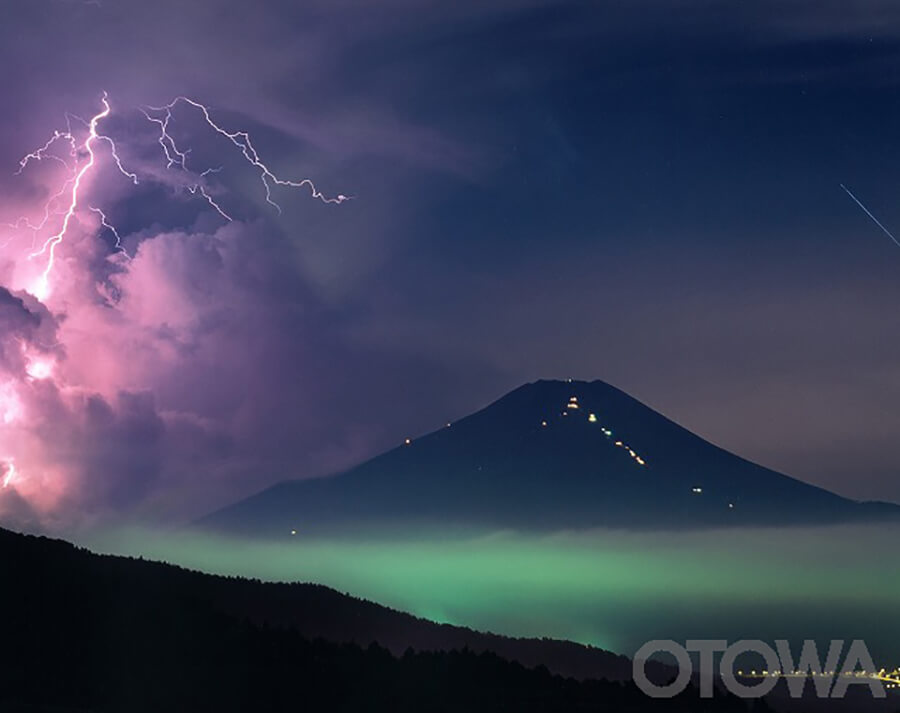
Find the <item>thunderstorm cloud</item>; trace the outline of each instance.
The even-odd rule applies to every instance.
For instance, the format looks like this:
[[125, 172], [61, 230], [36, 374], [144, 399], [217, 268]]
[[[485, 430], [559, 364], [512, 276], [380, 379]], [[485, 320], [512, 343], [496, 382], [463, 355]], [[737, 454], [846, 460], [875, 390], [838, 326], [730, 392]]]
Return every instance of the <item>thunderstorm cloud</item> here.
[[[900, 66], [900, 11], [893, 2], [607, 2], [278, 2], [9, 0], [0, 6], [0, 85], [4, 110], [0, 147], [0, 489], [0, 518], [63, 528], [114, 516], [187, 520], [283, 479], [328, 474], [477, 408], [528, 379], [570, 376], [611, 381], [712, 440], [757, 461], [852, 496], [900, 500], [895, 474], [900, 460], [900, 341], [896, 249], [841, 201], [840, 182], [854, 186], [890, 225], [896, 162], [883, 157], [894, 140], [880, 116]], [[67, 168], [54, 159], [34, 160], [17, 174], [22, 158], [68, 127], [81, 143], [106, 91], [112, 108], [102, 125], [137, 184], [121, 173], [103, 140], [43, 294], [39, 279], [48, 256], [39, 250], [64, 217]], [[181, 95], [204, 102], [222, 126], [247, 133], [278, 175], [313, 179], [324, 195], [354, 197], [340, 205], [324, 204], [303, 188], [274, 187], [278, 209], [266, 202], [259, 169], [187, 104], [172, 109], [171, 136], [187, 153], [188, 172], [168, 161], [153, 110]], [[64, 161], [84, 164], [85, 151], [69, 154], [65, 141], [55, 148]], [[823, 47], [845, 62], [823, 62]]]

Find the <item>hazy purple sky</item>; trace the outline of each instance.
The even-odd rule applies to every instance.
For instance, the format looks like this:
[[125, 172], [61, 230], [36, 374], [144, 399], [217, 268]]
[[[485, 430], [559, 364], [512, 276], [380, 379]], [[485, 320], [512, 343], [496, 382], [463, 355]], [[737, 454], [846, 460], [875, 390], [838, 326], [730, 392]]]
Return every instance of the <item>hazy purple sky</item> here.
[[[63, 256], [62, 269], [76, 287], [55, 305], [16, 301], [14, 255], [0, 252], [0, 325], [10, 345], [37, 339], [35, 323], [54, 340], [66, 386], [28, 387], [28, 436], [47, 450], [46, 462], [73, 480], [51, 510], [175, 519], [203, 513], [281, 479], [329, 473], [480, 407], [526, 380], [559, 377], [607, 380], [714, 442], [755, 461], [853, 497], [900, 500], [900, 251], [839, 188], [846, 183], [886, 225], [900, 227], [900, 139], [895, 129], [900, 97], [900, 7], [892, 2], [642, 0], [630, 3], [503, 0], [496, 2], [283, 2], [7, 0], [0, 9], [0, 91], [4, 97], [0, 154], [0, 220], [5, 223], [40, 206], [50, 190], [44, 169], [14, 177], [19, 159], [64, 124], [64, 112], [90, 117], [107, 90], [114, 110], [105, 127], [128, 164], [153, 177], [136, 188], [111, 171], [90, 184], [91, 201], [102, 203], [136, 259], [110, 267], [101, 230]], [[223, 166], [214, 187], [236, 220], [228, 224], [171, 178], [140, 106], [164, 104], [180, 94], [205, 102], [223, 125], [249, 130], [261, 155], [282, 175], [312, 177], [324, 192], [355, 197], [340, 206], [321, 204], [302, 192], [279, 191], [280, 215], [265, 204], [257, 174], [185, 109], [176, 118], [196, 164]], [[27, 501], [8, 506], [24, 518]], [[0, 361], [11, 375], [26, 367]]]

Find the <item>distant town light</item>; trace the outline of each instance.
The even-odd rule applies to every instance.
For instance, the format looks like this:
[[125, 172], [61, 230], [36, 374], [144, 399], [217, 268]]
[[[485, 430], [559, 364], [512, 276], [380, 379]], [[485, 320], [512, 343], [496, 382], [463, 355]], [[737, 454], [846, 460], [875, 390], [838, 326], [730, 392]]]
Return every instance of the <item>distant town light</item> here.
[[411, 444], [411, 440], [410, 438], [406, 438], [405, 441], [405, 445], [409, 445]]
[[588, 417], [588, 421], [593, 423], [597, 422], [597, 418], [595, 414], [594, 413], [590, 413]]
[[698, 494], [702, 493], [703, 492], [701, 487], [693, 487], [692, 490], [693, 493]]
[[296, 536], [297, 532], [295, 529], [292, 529], [290, 532], [290, 533], [292, 536]]

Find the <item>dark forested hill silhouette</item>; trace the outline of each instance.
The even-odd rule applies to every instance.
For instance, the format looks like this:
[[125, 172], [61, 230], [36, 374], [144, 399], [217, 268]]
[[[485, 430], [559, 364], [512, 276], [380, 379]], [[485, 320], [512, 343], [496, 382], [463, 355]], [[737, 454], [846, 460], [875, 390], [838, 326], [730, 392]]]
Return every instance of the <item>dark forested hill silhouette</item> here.
[[[314, 585], [279, 585], [200, 574], [164, 564], [126, 558], [95, 555], [60, 541], [21, 535], [0, 529], [0, 643], [0, 711], [58, 712], [94, 711], [151, 712], [308, 711], [554, 711], [746, 711], [745, 704], [734, 699], [699, 700], [693, 688], [669, 702], [648, 699], [629, 682], [582, 680], [552, 674], [546, 667], [529, 668], [484, 649], [507, 649], [507, 657], [570, 658], [577, 645], [555, 642], [507, 640], [426, 622]], [[390, 652], [405, 636], [410, 642], [443, 640], [449, 650]], [[582, 663], [597, 662], [599, 675], [611, 654], [584, 649]]]
[[406, 523], [453, 526], [537, 530], [609, 526], [632, 528], [679, 528], [826, 523], [879, 519], [900, 519], [900, 507], [882, 503], [858, 503], [744, 460], [698, 437], [619, 390], [603, 382], [540, 381], [520, 387], [483, 410], [335, 476], [285, 482], [205, 518], [200, 526], [227, 532], [275, 537], [326, 531], [339, 532]]

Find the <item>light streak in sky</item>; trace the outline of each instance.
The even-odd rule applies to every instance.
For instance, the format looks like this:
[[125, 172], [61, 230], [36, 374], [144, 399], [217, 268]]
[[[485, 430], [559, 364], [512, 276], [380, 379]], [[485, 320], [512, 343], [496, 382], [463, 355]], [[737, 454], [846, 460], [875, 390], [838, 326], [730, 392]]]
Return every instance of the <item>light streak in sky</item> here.
[[[169, 132], [169, 127], [173, 117], [172, 111], [181, 102], [201, 111], [207, 125], [220, 135], [226, 138], [239, 149], [246, 161], [259, 170], [259, 176], [265, 190], [266, 201], [281, 213], [281, 206], [272, 199], [272, 186], [295, 188], [305, 188], [310, 191], [312, 197], [326, 203], [339, 204], [352, 198], [342, 194], [332, 197], [328, 197], [320, 191], [310, 179], [291, 180], [278, 177], [262, 160], [253, 144], [249, 134], [245, 131], [228, 131], [213, 120], [208, 107], [188, 97], [179, 96], [169, 103], [158, 107], [148, 107], [142, 110], [146, 118], [160, 127], [158, 142], [162, 148], [169, 168], [177, 164], [187, 172], [187, 159], [191, 149], [181, 150]], [[201, 191], [202, 195], [216, 207], [209, 197]]]
[[840, 184], [840, 186], [848, 195], [868, 216], [899, 248], [900, 246], [900, 242], [869, 210], [844, 184]]

